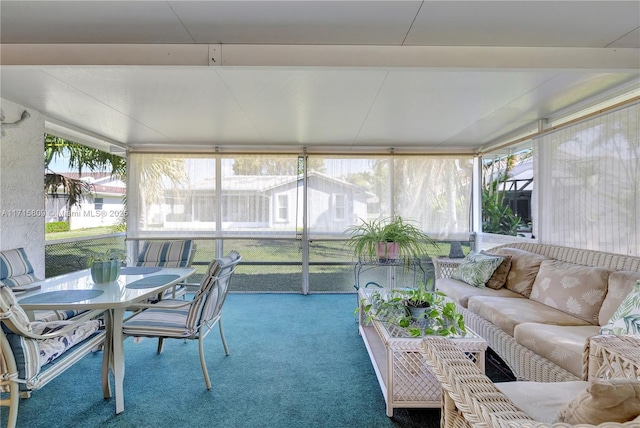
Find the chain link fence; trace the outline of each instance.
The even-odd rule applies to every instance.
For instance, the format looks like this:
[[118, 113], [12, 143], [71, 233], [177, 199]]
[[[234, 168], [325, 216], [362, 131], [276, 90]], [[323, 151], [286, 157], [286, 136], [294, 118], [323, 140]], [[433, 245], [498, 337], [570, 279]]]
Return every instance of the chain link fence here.
[[125, 233], [66, 239], [47, 242], [45, 250], [45, 277], [50, 277], [64, 274], [80, 270], [87, 268], [88, 259], [92, 256], [101, 255], [111, 250], [125, 250]]

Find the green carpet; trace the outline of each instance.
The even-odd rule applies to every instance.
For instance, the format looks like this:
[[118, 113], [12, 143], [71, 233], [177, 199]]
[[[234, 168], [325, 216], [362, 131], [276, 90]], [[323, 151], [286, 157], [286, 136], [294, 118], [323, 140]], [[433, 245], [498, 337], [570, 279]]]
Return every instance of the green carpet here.
[[[157, 340], [145, 339], [136, 344], [131, 337], [125, 341], [126, 372], [125, 379], [125, 412], [115, 416], [115, 399], [103, 400], [100, 383], [101, 353], [88, 356], [26, 400], [20, 400], [18, 427], [243, 427], [439, 427], [440, 409], [397, 409], [393, 418], [386, 417], [384, 400], [364, 345], [358, 333], [354, 313], [357, 298], [352, 294], [318, 294], [305, 296], [294, 294], [233, 294], [228, 297], [223, 314], [224, 328], [231, 355], [226, 357], [216, 328], [206, 339], [206, 356], [213, 387], [207, 392], [199, 363], [197, 341], [167, 340], [162, 355], [156, 355]], [[3, 408], [1, 422], [6, 426], [7, 408]]]

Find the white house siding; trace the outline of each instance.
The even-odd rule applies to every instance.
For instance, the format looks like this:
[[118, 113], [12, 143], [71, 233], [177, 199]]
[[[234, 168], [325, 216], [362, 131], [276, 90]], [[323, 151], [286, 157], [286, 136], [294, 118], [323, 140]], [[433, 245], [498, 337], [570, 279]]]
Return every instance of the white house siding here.
[[71, 213], [69, 217], [69, 225], [71, 230], [116, 225], [120, 223], [122, 218], [126, 213], [122, 200], [122, 195], [114, 195], [116, 196], [96, 194], [95, 198], [103, 198], [102, 209], [97, 210], [95, 202], [83, 202], [79, 207], [75, 206], [71, 209]]
[[40, 113], [4, 99], [0, 99], [0, 106], [5, 117], [4, 122], [10, 123], [19, 120], [24, 109], [29, 112], [30, 117], [15, 127], [3, 126], [4, 135], [0, 139], [0, 250], [24, 247], [33, 267], [36, 276], [44, 278], [45, 239], [44, 226], [45, 215], [43, 173], [44, 175], [44, 116]]

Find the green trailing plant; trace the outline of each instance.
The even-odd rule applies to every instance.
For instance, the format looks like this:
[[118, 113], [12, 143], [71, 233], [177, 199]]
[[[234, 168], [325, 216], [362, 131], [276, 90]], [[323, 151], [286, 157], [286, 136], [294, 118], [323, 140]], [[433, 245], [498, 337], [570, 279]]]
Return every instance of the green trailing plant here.
[[378, 254], [378, 246], [382, 243], [397, 243], [398, 254], [397, 258], [410, 264], [412, 259], [420, 258], [427, 253], [429, 246], [438, 247], [437, 243], [417, 226], [413, 220], [405, 219], [399, 215], [383, 219], [364, 220], [360, 219], [361, 223], [347, 228], [344, 232], [351, 235], [346, 245], [351, 247], [355, 257], [361, 260], [367, 260], [386, 259], [387, 254]]
[[[434, 291], [431, 282], [427, 283], [420, 282], [416, 288], [409, 288], [373, 291], [361, 305], [366, 323], [375, 320], [396, 325], [407, 330], [408, 334], [413, 337], [418, 337], [426, 335], [433, 335], [448, 336], [465, 334], [466, 330], [463, 317], [456, 309], [455, 303], [447, 299], [445, 294], [439, 291]], [[412, 308], [424, 308], [417, 317], [412, 314]], [[360, 306], [356, 311], [360, 310]]]

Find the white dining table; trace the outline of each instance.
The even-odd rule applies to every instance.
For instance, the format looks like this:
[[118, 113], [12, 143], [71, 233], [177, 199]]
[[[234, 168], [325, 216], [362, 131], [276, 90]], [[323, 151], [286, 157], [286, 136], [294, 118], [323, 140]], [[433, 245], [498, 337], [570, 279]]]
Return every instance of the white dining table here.
[[[98, 284], [93, 281], [88, 269], [45, 279], [31, 284], [40, 288], [15, 295], [19, 304], [30, 316], [37, 310], [80, 310], [101, 309], [105, 310], [105, 323], [107, 331], [107, 340], [104, 351], [114, 378], [116, 406], [116, 414], [124, 412], [124, 397], [123, 386], [124, 376], [123, 321], [127, 308], [134, 304], [142, 302], [153, 296], [159, 296], [165, 290], [183, 281], [196, 271], [192, 268], [163, 268], [129, 267], [124, 269], [116, 281]], [[111, 398], [111, 389], [108, 385], [104, 392], [105, 398]]]

